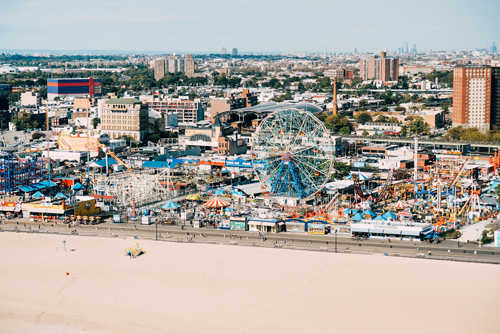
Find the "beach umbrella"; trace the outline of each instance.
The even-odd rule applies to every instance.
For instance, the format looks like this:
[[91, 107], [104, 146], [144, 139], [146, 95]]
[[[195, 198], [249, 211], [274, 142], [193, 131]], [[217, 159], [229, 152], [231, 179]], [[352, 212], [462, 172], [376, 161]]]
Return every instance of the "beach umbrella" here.
[[45, 196], [39, 191], [38, 191], [31, 197], [36, 198], [41, 198]]
[[209, 207], [225, 207], [230, 205], [231, 204], [218, 198], [215, 198], [205, 203], [204, 206]]
[[380, 215], [376, 217], [372, 220], [377, 220], [382, 221], [387, 220], [381, 215]]
[[196, 200], [200, 200], [201, 198], [202, 197], [198, 194], [193, 194], [189, 195], [185, 198], [188, 200], [194, 201]]
[[69, 198], [67, 196], [62, 193], [59, 193], [55, 195], [55, 199], [61, 198], [65, 199]]

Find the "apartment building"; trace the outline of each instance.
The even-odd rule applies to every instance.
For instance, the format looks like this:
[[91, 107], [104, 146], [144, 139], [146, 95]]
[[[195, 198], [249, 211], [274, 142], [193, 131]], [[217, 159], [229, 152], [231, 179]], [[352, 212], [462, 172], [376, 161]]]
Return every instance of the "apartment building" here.
[[149, 107], [149, 109], [169, 114], [170, 113], [176, 113], [178, 116], [178, 126], [190, 126], [194, 125], [198, 122], [204, 120], [204, 110], [202, 105], [200, 99], [196, 99], [193, 101], [189, 101], [177, 99], [165, 98], [167, 99], [155, 99], [142, 101]]
[[340, 69], [332, 69], [324, 71], [324, 75], [330, 78], [330, 79], [339, 78], [353, 78], [354, 74], [352, 70]]
[[364, 80], [379, 80], [384, 82], [393, 81], [398, 81], [399, 71], [399, 58], [387, 58], [386, 52], [381, 52], [379, 57], [376, 55], [369, 59], [360, 59], [360, 77]]
[[453, 126], [475, 127], [482, 131], [489, 130], [492, 124], [500, 126], [500, 66], [495, 65], [493, 66], [470, 66], [454, 68], [453, 77], [453, 101], [452, 122]]
[[258, 104], [258, 97], [255, 93], [251, 93], [248, 89], [243, 89], [241, 97], [236, 97], [232, 94], [227, 98], [217, 98], [211, 100], [211, 118], [222, 112], [253, 106]]
[[188, 54], [183, 57], [179, 57], [172, 53], [168, 58], [160, 58], [153, 61], [154, 76], [156, 81], [162, 78], [168, 73], [175, 73], [180, 72], [184, 73], [188, 77], [193, 77], [195, 72], [195, 64], [192, 55]]
[[114, 139], [119, 138], [125, 135], [131, 137], [137, 141], [145, 141], [148, 131], [148, 110], [147, 106], [137, 99], [129, 98], [117, 98], [107, 100], [103, 103], [99, 111], [99, 116], [101, 120], [101, 133], [110, 135], [108, 136]]

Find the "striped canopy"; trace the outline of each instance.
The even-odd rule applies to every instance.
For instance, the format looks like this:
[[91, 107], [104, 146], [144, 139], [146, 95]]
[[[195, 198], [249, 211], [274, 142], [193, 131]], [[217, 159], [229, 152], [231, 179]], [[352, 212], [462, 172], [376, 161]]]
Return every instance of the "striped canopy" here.
[[395, 203], [390, 206], [395, 209], [402, 210], [411, 206], [401, 201], [399, 201]]
[[397, 214], [400, 216], [409, 217], [411, 217], [411, 213], [410, 213], [406, 211], [401, 211]]
[[230, 205], [231, 204], [218, 198], [215, 198], [205, 203], [204, 206], [209, 207], [225, 207]]
[[201, 198], [201, 196], [197, 194], [192, 194], [190, 195], [189, 195], [185, 198], [188, 200], [192, 200], [192, 201], [196, 200], [200, 200]]

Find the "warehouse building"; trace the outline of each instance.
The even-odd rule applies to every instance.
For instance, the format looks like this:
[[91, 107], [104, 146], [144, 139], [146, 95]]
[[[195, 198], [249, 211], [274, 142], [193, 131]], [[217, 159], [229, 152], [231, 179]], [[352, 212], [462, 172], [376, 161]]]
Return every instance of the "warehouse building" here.
[[57, 97], [63, 98], [64, 97], [102, 97], [101, 84], [101, 79], [89, 78], [78, 78], [76, 79], [47, 79], [47, 95], [49, 100], [53, 100]]

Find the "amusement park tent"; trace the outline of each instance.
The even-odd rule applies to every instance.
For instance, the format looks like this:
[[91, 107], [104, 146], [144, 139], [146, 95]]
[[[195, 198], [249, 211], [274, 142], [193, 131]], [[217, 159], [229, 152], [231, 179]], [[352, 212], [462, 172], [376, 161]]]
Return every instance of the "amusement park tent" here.
[[205, 203], [204, 206], [209, 207], [225, 207], [230, 205], [231, 204], [218, 198], [215, 198]]
[[410, 213], [406, 211], [400, 211], [398, 214], [398, 216], [411, 217], [411, 213]]
[[78, 190], [85, 189], [85, 187], [80, 183], [76, 183], [76, 184], [72, 186], [73, 191], [74, 190]]
[[36, 198], [41, 198], [45, 196], [40, 192], [39, 191], [37, 192], [31, 197]]
[[376, 214], [370, 210], [366, 210], [361, 214], [364, 218], [364, 216], [368, 215], [372, 217], [372, 218], [376, 216]]
[[400, 209], [402, 210], [408, 207], [409, 207], [411, 206], [401, 201], [399, 201], [395, 203], [390, 206], [395, 209]]
[[396, 215], [393, 213], [389, 211], [384, 214], [383, 215], [384, 218], [387, 219], [396, 219]]
[[355, 214], [360, 211], [355, 209], [354, 210], [350, 208], [348, 209], [346, 209], [345, 212], [347, 214], [351, 214], [351, 210], [352, 212], [352, 214]]
[[52, 187], [57, 185], [53, 182], [46, 180], [47, 181], [43, 181], [38, 184], [45, 186], [46, 187]]
[[[101, 168], [106, 167], [106, 159], [100, 159], [102, 160], [95, 161], [90, 164], [89, 167], [96, 168]], [[111, 158], [108, 158], [108, 166], [114, 165], [118, 163], [118, 162]]]
[[358, 213], [352, 217], [352, 220], [357, 221], [362, 220], [363, 218], [360, 213]]
[[372, 175], [372, 173], [352, 172], [349, 176], [345, 177], [345, 179], [352, 180], [353, 174], [357, 174], [359, 180], [362, 181], [370, 179]]
[[61, 198], [65, 199], [69, 198], [67, 196], [62, 193], [57, 193], [59, 194], [56, 194], [54, 198], [57, 199]]
[[200, 200], [201, 198], [201, 196], [197, 194], [192, 194], [190, 195], [189, 195], [185, 198], [188, 200], [192, 200], [192, 201], [196, 200]]
[[383, 220], [381, 221], [386, 220], [383, 216], [384, 215], [380, 215], [376, 217], [372, 220]]
[[172, 201], [170, 201], [165, 204], [161, 206], [161, 209], [165, 209], [163, 210], [170, 209], [176, 209], [180, 207], [180, 205], [178, 205]]

